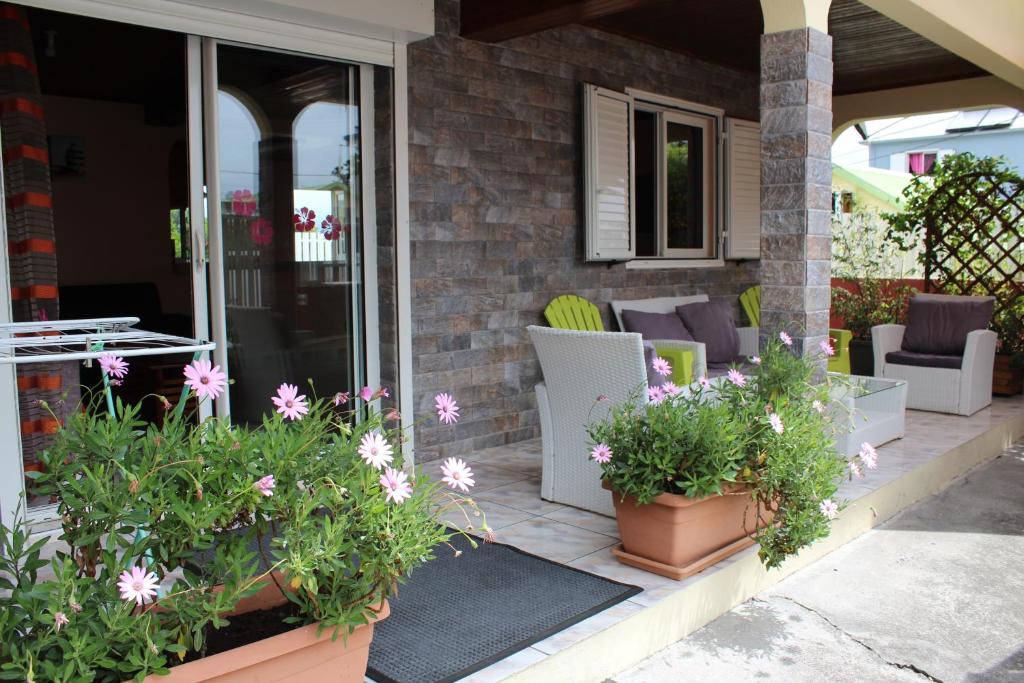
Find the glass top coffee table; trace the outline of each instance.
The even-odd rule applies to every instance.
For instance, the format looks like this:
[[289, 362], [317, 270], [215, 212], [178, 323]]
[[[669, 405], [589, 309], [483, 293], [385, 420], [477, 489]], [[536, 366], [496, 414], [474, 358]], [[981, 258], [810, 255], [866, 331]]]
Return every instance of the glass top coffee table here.
[[906, 381], [901, 380], [828, 373], [832, 384], [830, 392], [834, 402], [832, 413], [837, 428], [835, 437], [838, 453], [847, 456], [856, 454], [864, 441], [876, 447], [894, 439], [902, 438], [905, 432]]

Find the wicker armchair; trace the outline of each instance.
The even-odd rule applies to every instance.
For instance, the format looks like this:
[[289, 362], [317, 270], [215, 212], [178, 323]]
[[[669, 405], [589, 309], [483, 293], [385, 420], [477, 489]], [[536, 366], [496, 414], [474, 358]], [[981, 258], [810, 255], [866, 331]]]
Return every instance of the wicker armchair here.
[[[586, 431], [587, 423], [604, 418], [610, 406], [623, 403], [634, 392], [640, 392], [641, 400], [646, 401], [647, 376], [642, 339], [639, 333], [574, 331], [531, 326], [528, 330], [539, 358], [544, 379], [536, 388], [542, 436], [542, 495], [544, 499], [611, 516], [615, 515], [610, 494], [601, 488], [600, 466], [589, 458], [590, 444]], [[682, 344], [686, 342], [656, 341], [657, 346]], [[608, 396], [608, 402], [595, 403], [599, 395]]]

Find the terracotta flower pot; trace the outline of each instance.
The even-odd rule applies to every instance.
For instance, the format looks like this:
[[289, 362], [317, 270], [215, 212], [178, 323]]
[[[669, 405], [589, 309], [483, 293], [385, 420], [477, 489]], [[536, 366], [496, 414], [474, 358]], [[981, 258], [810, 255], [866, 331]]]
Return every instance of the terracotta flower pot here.
[[692, 575], [753, 544], [751, 536], [757, 525], [757, 507], [751, 497], [749, 489], [739, 488], [723, 494], [696, 499], [664, 492], [647, 505], [638, 505], [634, 498], [612, 492], [622, 545], [612, 551], [621, 562], [678, 580]]
[[[305, 683], [311, 681], [330, 683], [363, 683], [375, 622], [386, 618], [390, 612], [388, 603], [384, 600], [378, 613], [368, 624], [358, 627], [345, 638], [342, 632], [333, 641], [331, 628], [317, 636], [318, 624], [313, 624], [298, 628], [208, 657], [172, 667], [168, 676], [149, 675], [144, 679], [144, 683], [269, 683]], [[240, 602], [235, 614], [275, 607], [287, 602], [275, 585], [270, 583], [259, 592]]]

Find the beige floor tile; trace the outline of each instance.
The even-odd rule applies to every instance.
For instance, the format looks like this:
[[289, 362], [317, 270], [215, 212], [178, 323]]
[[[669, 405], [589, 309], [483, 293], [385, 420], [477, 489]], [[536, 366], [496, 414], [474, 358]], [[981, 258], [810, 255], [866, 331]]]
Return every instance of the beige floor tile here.
[[618, 539], [619, 531], [617, 523], [614, 518], [567, 506], [543, 516], [547, 518], [613, 537]]
[[540, 496], [540, 479], [528, 479], [511, 484], [480, 492], [477, 497], [484, 500], [489, 500], [534, 514], [542, 515], [561, 509], [563, 505], [542, 500]]
[[[469, 506], [464, 507], [464, 513], [457, 509], [451, 509], [442, 514], [441, 519], [444, 522], [464, 530], [482, 533], [482, 527], [485, 520], [489, 527], [496, 530], [533, 518], [533, 514], [490, 501], [474, 498], [478, 507], [483, 514], [479, 516], [475, 515], [473, 509]], [[473, 529], [467, 529], [467, 525], [471, 525]]]
[[499, 530], [496, 541], [509, 544], [536, 555], [557, 562], [566, 563], [617, 543], [614, 538], [544, 518], [536, 517]]

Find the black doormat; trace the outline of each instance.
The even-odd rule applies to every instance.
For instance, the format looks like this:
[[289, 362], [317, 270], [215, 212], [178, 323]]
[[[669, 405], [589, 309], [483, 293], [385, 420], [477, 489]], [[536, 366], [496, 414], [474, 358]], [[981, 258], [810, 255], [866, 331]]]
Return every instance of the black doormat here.
[[452, 538], [452, 545], [463, 553], [458, 557], [444, 544], [435, 549], [436, 558], [413, 572], [390, 601], [392, 615], [375, 626], [367, 675], [379, 683], [452, 683], [643, 591], [638, 587], [613, 581], [541, 558], [504, 544], [479, 544], [475, 550], [461, 534]]

